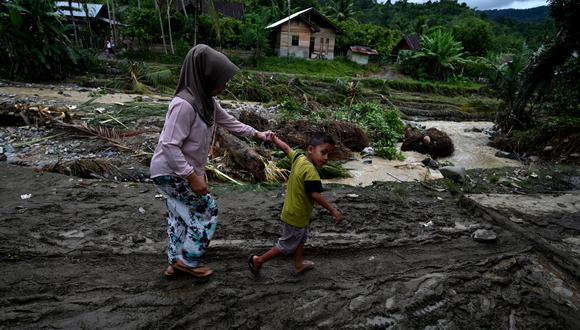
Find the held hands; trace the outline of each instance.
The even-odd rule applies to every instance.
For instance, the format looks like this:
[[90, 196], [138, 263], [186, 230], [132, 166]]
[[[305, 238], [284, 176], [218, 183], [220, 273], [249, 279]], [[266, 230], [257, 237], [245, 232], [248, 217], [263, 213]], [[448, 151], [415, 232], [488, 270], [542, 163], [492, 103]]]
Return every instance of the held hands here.
[[272, 131], [268, 130], [268, 131], [261, 132], [257, 131], [255, 137], [265, 142], [271, 142], [273, 138], [275, 135]]

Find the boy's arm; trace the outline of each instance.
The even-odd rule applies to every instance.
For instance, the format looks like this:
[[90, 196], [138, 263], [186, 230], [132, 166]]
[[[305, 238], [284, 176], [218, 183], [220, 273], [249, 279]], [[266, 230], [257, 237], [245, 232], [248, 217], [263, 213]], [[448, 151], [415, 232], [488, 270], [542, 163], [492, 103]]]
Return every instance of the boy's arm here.
[[326, 200], [320, 192], [311, 192], [311, 197], [320, 205], [329, 211], [336, 221], [341, 221], [344, 217], [341, 212], [340, 212], [335, 208], [327, 201]]
[[273, 135], [272, 138], [272, 142], [281, 150], [287, 155], [289, 155], [292, 150], [285, 142], [280, 139], [275, 135]]

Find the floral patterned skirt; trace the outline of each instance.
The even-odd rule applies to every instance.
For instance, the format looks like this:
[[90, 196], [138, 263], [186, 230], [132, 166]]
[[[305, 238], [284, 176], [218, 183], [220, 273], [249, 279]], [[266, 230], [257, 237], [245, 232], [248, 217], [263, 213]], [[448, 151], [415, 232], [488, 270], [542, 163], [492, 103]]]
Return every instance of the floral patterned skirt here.
[[201, 196], [196, 195], [192, 190], [188, 181], [182, 178], [173, 176], [160, 176], [152, 179], [161, 193], [166, 199], [166, 204], [168, 213], [167, 222], [168, 245], [167, 252], [169, 264], [173, 264], [178, 260], [190, 267], [197, 267], [201, 256], [205, 253], [214, 234], [217, 226], [218, 209], [215, 199], [209, 194]]

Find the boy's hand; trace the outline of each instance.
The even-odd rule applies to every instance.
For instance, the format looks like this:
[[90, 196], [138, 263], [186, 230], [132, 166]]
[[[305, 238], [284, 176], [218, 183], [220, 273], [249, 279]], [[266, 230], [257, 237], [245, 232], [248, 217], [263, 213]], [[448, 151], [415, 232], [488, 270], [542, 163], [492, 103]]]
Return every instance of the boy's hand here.
[[333, 217], [334, 217], [337, 222], [342, 220], [343, 218], [344, 220], [344, 217], [342, 213], [336, 209], [334, 209], [331, 213]]
[[263, 132], [257, 131], [255, 135], [259, 140], [266, 142], [271, 142], [274, 135], [275, 134], [271, 131], [269, 130]]

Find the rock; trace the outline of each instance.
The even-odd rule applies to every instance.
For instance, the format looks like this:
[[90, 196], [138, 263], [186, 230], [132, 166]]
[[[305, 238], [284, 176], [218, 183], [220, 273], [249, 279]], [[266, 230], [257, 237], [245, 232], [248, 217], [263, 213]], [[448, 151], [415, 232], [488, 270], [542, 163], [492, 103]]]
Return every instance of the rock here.
[[423, 160], [420, 162], [424, 165], [429, 168], [438, 169], [439, 167], [439, 163], [436, 161], [430, 158], [427, 158]]
[[472, 234], [472, 238], [476, 241], [481, 242], [492, 242], [497, 240], [497, 236], [496, 235], [493, 231], [484, 229], [478, 229]]
[[495, 153], [495, 156], [501, 158], [505, 158], [515, 160], [519, 160], [522, 158], [516, 153], [510, 153], [502, 151], [499, 151]]
[[361, 162], [364, 164], [372, 164], [372, 159], [365, 159]]
[[539, 161], [539, 157], [535, 156], [529, 156], [528, 158], [530, 162], [537, 162]]
[[545, 152], [549, 152], [553, 150], [553, 146], [545, 146], [543, 150]]
[[501, 178], [497, 181], [498, 186], [499, 185], [509, 186], [511, 185], [511, 181], [508, 179], [503, 177]]
[[367, 156], [371, 156], [375, 154], [374, 151], [375, 150], [371, 147], [367, 147], [363, 149], [361, 153], [362, 153], [363, 157], [369, 155]]
[[444, 177], [460, 183], [464, 182], [466, 177], [466, 172], [464, 167], [458, 166], [445, 166], [439, 169], [439, 170]]
[[512, 222], [520, 224], [525, 222], [524, 221], [524, 220], [520, 218], [513, 216], [512, 216], [509, 218]]
[[580, 153], [573, 153], [569, 155], [571, 158], [580, 158]]

